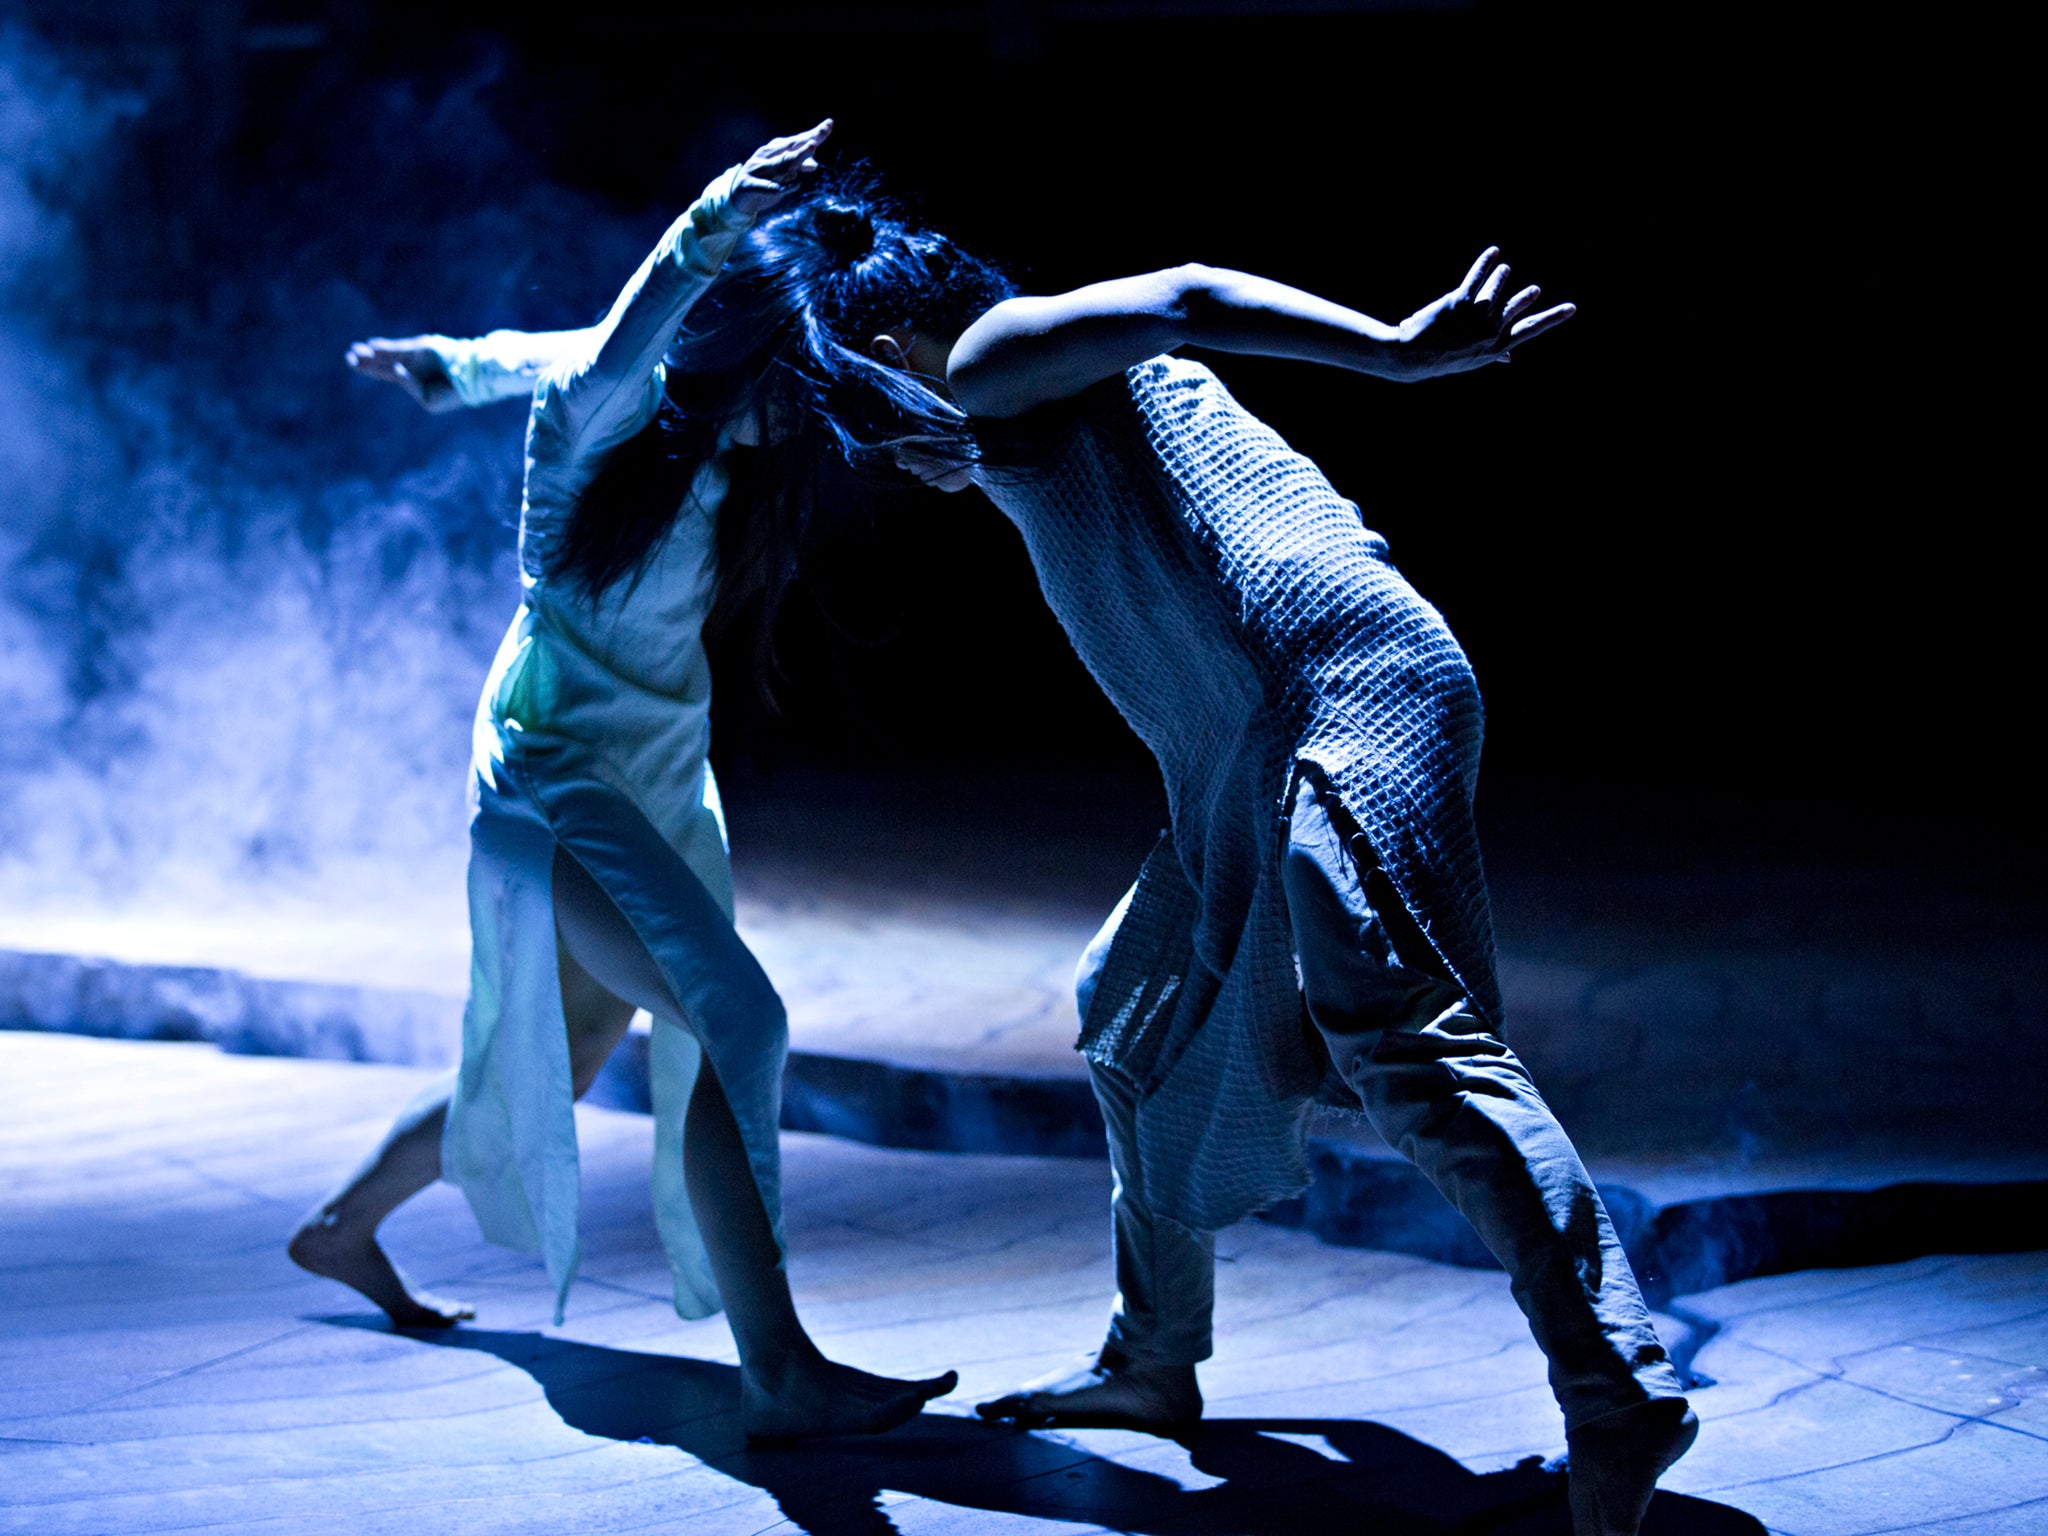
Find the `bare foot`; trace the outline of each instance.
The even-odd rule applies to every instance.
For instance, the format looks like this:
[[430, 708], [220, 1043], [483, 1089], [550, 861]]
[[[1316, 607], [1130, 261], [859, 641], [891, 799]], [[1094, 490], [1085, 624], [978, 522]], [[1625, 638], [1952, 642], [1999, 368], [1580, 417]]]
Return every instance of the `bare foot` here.
[[1194, 1367], [1134, 1361], [1106, 1347], [1094, 1360], [1076, 1369], [1055, 1373], [996, 1400], [978, 1405], [978, 1412], [983, 1418], [1011, 1421], [1025, 1428], [1115, 1427], [1169, 1435], [1198, 1422], [1204, 1409]]
[[929, 1379], [907, 1380], [877, 1376], [814, 1355], [803, 1363], [785, 1368], [770, 1381], [742, 1367], [742, 1420], [749, 1442], [770, 1443], [825, 1436], [881, 1433], [916, 1416], [927, 1401], [952, 1391], [959, 1379], [953, 1370]]
[[1698, 1432], [1698, 1421], [1683, 1398], [1655, 1400], [1593, 1421], [1568, 1436], [1567, 1486], [1575, 1536], [1637, 1536], [1660, 1476], [1690, 1448]]
[[406, 1328], [445, 1328], [475, 1315], [473, 1306], [440, 1298], [413, 1287], [382, 1250], [371, 1234], [352, 1231], [341, 1226], [330, 1212], [316, 1212], [291, 1236], [287, 1253], [301, 1268], [352, 1287], [386, 1312], [395, 1326]]

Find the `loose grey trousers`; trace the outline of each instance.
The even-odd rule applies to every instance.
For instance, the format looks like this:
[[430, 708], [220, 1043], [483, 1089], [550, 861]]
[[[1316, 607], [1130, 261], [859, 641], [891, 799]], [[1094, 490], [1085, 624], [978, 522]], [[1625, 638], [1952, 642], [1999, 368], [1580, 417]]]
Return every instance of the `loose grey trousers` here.
[[[1421, 1170], [1467, 1219], [1509, 1275], [1513, 1292], [1544, 1355], [1568, 1430], [1650, 1399], [1682, 1395], [1606, 1211], [1578, 1155], [1517, 1057], [1441, 973], [1441, 964], [1335, 799], [1304, 776], [1294, 794], [1282, 873], [1308, 1010], [1339, 1072], [1383, 1137]], [[1113, 1214], [1118, 1292], [1108, 1334], [1108, 1347], [1130, 1358], [1191, 1365], [1211, 1354], [1214, 1238], [1151, 1213], [1136, 1152], [1137, 1090], [1121, 1073], [1096, 1065], [1091, 1074], [1107, 1127], [1114, 1178]], [[1085, 1013], [1116, 916], [1083, 958], [1077, 989]]]

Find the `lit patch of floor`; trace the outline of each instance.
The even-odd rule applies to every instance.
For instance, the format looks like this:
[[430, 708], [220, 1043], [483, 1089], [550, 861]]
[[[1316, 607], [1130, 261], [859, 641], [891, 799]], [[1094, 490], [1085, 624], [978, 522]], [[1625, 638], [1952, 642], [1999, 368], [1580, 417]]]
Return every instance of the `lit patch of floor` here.
[[[742, 885], [737, 925], [784, 995], [794, 1048], [942, 1070], [1079, 1077], [1084, 1071], [1072, 1048], [1078, 1025], [1072, 994], [1074, 966], [1103, 914], [952, 892], [941, 897], [897, 888], [857, 887], [775, 872]], [[320, 888], [158, 893], [125, 901], [33, 900], [19, 891], [0, 890], [0, 951], [81, 956], [130, 964], [207, 967], [262, 978], [445, 996], [445, 1048], [455, 1050], [460, 1002], [469, 982], [469, 938], [460, 870], [443, 871], [443, 879], [392, 886], [390, 871], [366, 872], [361, 890], [324, 882]]]
[[[430, 1286], [477, 1302], [478, 1323], [437, 1340], [393, 1335], [349, 1293], [293, 1270], [280, 1251], [284, 1230], [363, 1151], [424, 1075], [407, 1069], [226, 1057], [205, 1048], [0, 1034], [0, 1528], [50, 1535], [191, 1529], [304, 1533], [646, 1531], [983, 1536], [1107, 1530], [1281, 1536], [1334, 1516], [1375, 1533], [1435, 1530], [1451, 1519], [1493, 1520], [1476, 1528], [1560, 1532], [1552, 1482], [1518, 1461], [1558, 1450], [1561, 1426], [1502, 1276], [1322, 1244], [1256, 1223], [1224, 1235], [1217, 1357], [1203, 1369], [1208, 1425], [1188, 1446], [1123, 1432], [1018, 1435], [976, 1423], [970, 1404], [1058, 1364], [1098, 1338], [1108, 1295], [1105, 1168], [1095, 1162], [914, 1155], [795, 1135], [785, 1139], [793, 1283], [806, 1317], [829, 1352], [900, 1375], [960, 1368], [962, 1390], [891, 1436], [791, 1450], [747, 1452], [736, 1433], [733, 1351], [723, 1322], [675, 1319], [645, 1202], [650, 1125], [640, 1116], [582, 1110], [588, 1259], [564, 1328], [548, 1327], [546, 1285], [532, 1260], [484, 1246], [453, 1192], [434, 1189], [390, 1224], [391, 1247]], [[1666, 1532], [1757, 1531], [1869, 1533], [1965, 1516], [1956, 1531], [2022, 1530], [2048, 1488], [2048, 1255], [1955, 1259], [1748, 1282], [1683, 1303], [1714, 1335], [1697, 1362], [1717, 1383], [1698, 1398], [1707, 1431], [1669, 1481]]]

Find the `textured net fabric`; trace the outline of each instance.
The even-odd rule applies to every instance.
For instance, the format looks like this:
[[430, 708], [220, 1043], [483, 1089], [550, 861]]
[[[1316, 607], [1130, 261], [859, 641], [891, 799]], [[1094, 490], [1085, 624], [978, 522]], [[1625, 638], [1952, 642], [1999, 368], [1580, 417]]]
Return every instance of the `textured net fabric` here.
[[1079, 1044], [1091, 1058], [1121, 1068], [1141, 1087], [1137, 1137], [1156, 1211], [1195, 1228], [1220, 1228], [1306, 1184], [1302, 1128], [1326, 1065], [1302, 1012], [1279, 868], [1286, 795], [1295, 772], [1317, 772], [1336, 792], [1449, 973], [1496, 1026], [1501, 1012], [1491, 920], [1471, 808], [1482, 733], [1482, 706], [1468, 661], [1439, 614], [1387, 562], [1387, 546], [1313, 464], [1241, 407], [1205, 366], [1159, 357], [1092, 391], [1029, 470], [986, 473], [985, 490], [1021, 530], [1047, 599], [1088, 668], [1161, 764], [1173, 829], [1147, 862], [1102, 967]]

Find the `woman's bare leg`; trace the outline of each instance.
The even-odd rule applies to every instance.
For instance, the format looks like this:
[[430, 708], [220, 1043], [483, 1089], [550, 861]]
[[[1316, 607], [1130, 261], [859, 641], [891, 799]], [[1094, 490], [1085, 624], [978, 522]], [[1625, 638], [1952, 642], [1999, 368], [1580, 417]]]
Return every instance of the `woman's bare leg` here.
[[[741, 1358], [744, 1426], [750, 1439], [765, 1440], [883, 1431], [914, 1416], [926, 1401], [953, 1389], [955, 1373], [922, 1381], [879, 1377], [828, 1360], [809, 1337], [796, 1314], [780, 1252], [738, 1126], [708, 1058], [701, 1066], [684, 1125], [686, 1185]], [[618, 908], [572, 857], [558, 852], [554, 874], [557, 927], [569, 952], [610, 992], [680, 1026], [684, 1014], [660, 971]], [[729, 934], [714, 937], [737, 944]]]
[[[288, 1253], [302, 1268], [349, 1285], [380, 1307], [399, 1327], [440, 1328], [475, 1315], [470, 1305], [433, 1296], [412, 1284], [389, 1258], [375, 1238], [378, 1227], [394, 1210], [441, 1177], [440, 1145], [455, 1078], [452, 1073], [431, 1086], [403, 1110], [378, 1147], [344, 1184], [305, 1219], [289, 1241]], [[602, 987], [558, 942], [563, 1011], [569, 1037], [573, 1093], [580, 1099], [628, 1027], [634, 1010]]]
[[396, 1327], [441, 1328], [475, 1315], [471, 1306], [433, 1296], [413, 1285], [391, 1261], [376, 1240], [377, 1227], [392, 1211], [440, 1177], [440, 1139], [454, 1082], [452, 1073], [406, 1106], [373, 1153], [340, 1188], [305, 1218], [288, 1242], [288, 1255], [302, 1268], [352, 1287], [385, 1311]]

